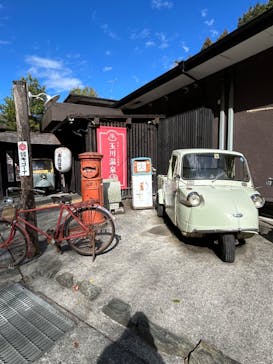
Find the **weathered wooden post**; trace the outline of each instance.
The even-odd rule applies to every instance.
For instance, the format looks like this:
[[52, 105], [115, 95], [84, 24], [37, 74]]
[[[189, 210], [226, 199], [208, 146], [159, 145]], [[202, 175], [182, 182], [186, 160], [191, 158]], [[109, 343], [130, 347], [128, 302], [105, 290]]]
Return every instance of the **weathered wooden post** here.
[[[18, 152], [19, 161], [23, 164], [20, 169], [21, 191], [21, 204], [24, 209], [28, 209], [35, 208], [35, 202], [33, 190], [33, 179], [32, 156], [28, 110], [28, 98], [27, 85], [25, 81], [13, 81], [13, 91], [15, 106], [17, 130]], [[41, 253], [38, 240], [38, 236], [36, 232], [27, 227], [26, 228], [36, 251], [32, 251], [33, 255]], [[31, 212], [26, 214], [26, 220], [35, 225], [37, 225], [36, 212]]]

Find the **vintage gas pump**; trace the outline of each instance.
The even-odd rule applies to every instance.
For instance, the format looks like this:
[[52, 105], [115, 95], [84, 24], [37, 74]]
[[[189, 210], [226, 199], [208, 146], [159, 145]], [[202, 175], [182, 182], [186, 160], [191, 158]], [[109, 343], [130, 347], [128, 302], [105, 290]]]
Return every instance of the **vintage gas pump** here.
[[131, 159], [132, 175], [132, 206], [134, 209], [138, 209], [153, 208], [152, 180], [152, 166], [150, 158], [142, 157], [138, 157], [140, 158], [135, 158]]
[[82, 200], [84, 201], [92, 199], [96, 203], [103, 206], [103, 186], [101, 174], [101, 160], [103, 155], [96, 152], [87, 152], [79, 154], [81, 166], [81, 188]]

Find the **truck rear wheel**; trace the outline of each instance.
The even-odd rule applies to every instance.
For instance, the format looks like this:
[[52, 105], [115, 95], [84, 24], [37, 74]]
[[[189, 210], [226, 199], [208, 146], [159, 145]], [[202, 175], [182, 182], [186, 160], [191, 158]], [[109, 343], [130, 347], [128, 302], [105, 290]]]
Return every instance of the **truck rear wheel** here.
[[229, 262], [230, 263], [234, 262], [235, 258], [235, 236], [232, 234], [225, 234], [220, 236], [219, 241], [220, 258], [225, 262]]

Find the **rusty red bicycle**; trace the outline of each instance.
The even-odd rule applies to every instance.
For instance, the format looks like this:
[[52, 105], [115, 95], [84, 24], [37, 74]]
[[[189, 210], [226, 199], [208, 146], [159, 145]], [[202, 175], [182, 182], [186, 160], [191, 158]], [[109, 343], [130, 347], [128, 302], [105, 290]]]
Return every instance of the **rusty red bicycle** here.
[[[17, 266], [30, 256], [31, 250], [31, 243], [27, 228], [35, 231], [46, 238], [48, 242], [60, 247], [63, 243], [67, 242], [71, 248], [81, 255], [92, 256], [94, 261], [95, 256], [104, 252], [111, 244], [115, 236], [115, 229], [114, 218], [108, 210], [91, 200], [77, 203], [72, 203], [72, 196], [63, 194], [65, 195], [51, 195], [53, 204], [31, 209], [21, 209], [14, 199], [10, 197], [6, 197], [3, 202], [4, 207], [2, 211], [9, 210], [8, 216], [0, 219], [0, 268], [13, 268]], [[25, 213], [49, 211], [59, 209], [57, 221], [55, 227], [46, 231], [30, 222], [25, 217]]]

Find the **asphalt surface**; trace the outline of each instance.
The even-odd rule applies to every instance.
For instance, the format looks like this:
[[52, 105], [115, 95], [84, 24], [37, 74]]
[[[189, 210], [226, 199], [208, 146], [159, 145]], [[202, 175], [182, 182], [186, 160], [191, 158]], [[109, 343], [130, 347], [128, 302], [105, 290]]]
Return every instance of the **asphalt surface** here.
[[[72, 251], [66, 251], [61, 255], [56, 252], [54, 247], [48, 245], [41, 257], [23, 265], [21, 269], [27, 285], [31, 290], [62, 310], [75, 320], [75, 328], [56, 343], [53, 348], [36, 362], [39, 363], [181, 363], [181, 358], [152, 350], [121, 325], [107, 317], [101, 310], [112, 298], [118, 298], [129, 304], [132, 310], [132, 315], [140, 311], [152, 322], [179, 336], [186, 336], [195, 346], [201, 339], [212, 344], [228, 356], [244, 364], [273, 364], [273, 297], [272, 293], [273, 279], [273, 229], [272, 220], [261, 219], [261, 234], [247, 240], [246, 244], [237, 247], [235, 263], [224, 263], [217, 257], [217, 247], [212, 240], [187, 240], [179, 235], [167, 220], [157, 217], [155, 210], [131, 210], [130, 201], [125, 201], [125, 214], [115, 215], [117, 233], [122, 238], [116, 240], [113, 248], [105, 254], [98, 256], [94, 262], [88, 257], [81, 256]], [[70, 289], [60, 286], [55, 277], [47, 273], [47, 262], [59, 267], [57, 275], [66, 272], [73, 273], [75, 285]], [[101, 288], [101, 293], [94, 301], [90, 301], [77, 290], [77, 282], [86, 280]], [[38, 215], [38, 222], [45, 228], [49, 228], [56, 219], [54, 214]], [[19, 275], [7, 278], [2, 277], [2, 282], [20, 280]]]

